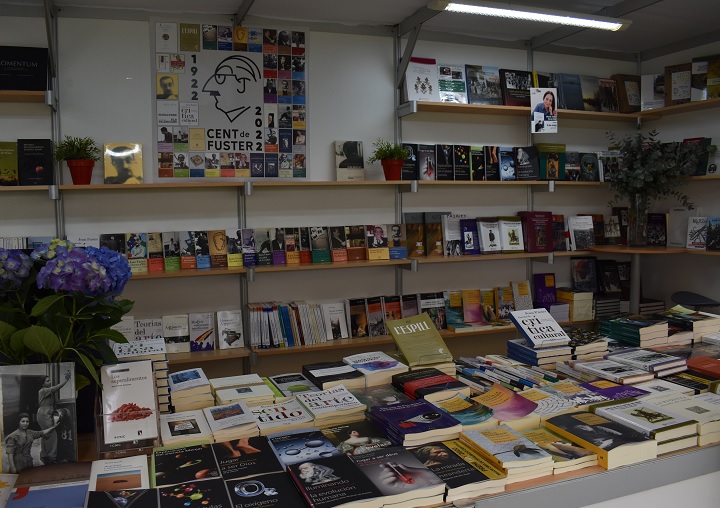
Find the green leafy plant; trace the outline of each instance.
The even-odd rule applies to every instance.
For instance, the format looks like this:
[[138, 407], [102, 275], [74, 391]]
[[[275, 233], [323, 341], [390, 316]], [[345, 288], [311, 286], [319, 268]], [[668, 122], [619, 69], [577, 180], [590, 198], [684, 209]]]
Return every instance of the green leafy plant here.
[[100, 157], [101, 151], [99, 147], [93, 139], [89, 137], [77, 137], [65, 136], [65, 138], [57, 143], [55, 147], [55, 158], [57, 161], [78, 160], [92, 160], [97, 161]]
[[408, 157], [410, 153], [409, 149], [405, 148], [399, 144], [391, 143], [380, 138], [373, 143], [374, 150], [372, 156], [368, 158], [368, 163], [390, 159], [400, 160], [404, 160]]
[[72, 360], [76, 365], [76, 390], [88, 385], [91, 378], [99, 385], [98, 370], [105, 363], [117, 363], [117, 358], [107, 341], [128, 342], [119, 331], [111, 329], [134, 306], [132, 301], [116, 299], [131, 276], [129, 262], [120, 254], [103, 247], [79, 248], [64, 240], [55, 239], [50, 244], [37, 248], [29, 255], [21, 250], [0, 249], [0, 364], [53, 363]]
[[687, 181], [686, 177], [692, 175], [698, 163], [706, 152], [714, 153], [716, 146], [705, 147], [698, 144], [684, 143], [664, 143], [658, 140], [658, 132], [654, 130], [645, 135], [639, 132], [619, 139], [612, 133], [607, 134], [608, 138], [620, 153], [620, 170], [613, 173], [613, 179], [610, 183], [610, 188], [616, 193], [614, 203], [623, 199], [633, 199], [637, 195], [643, 196], [648, 202], [669, 197], [675, 197], [687, 208], [693, 208], [687, 195], [679, 189]]

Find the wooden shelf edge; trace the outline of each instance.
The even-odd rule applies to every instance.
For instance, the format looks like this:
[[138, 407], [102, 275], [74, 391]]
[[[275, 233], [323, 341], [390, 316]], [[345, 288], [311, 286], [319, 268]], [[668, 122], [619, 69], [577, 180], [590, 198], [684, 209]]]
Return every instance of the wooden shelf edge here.
[[59, 186], [61, 191], [96, 191], [100, 190], [117, 191], [148, 190], [169, 189], [185, 189], [212, 188], [236, 188], [245, 186], [245, 182], [231, 181], [233, 182], [211, 182], [193, 181], [185, 183], [154, 183], [132, 184], [100, 184], [80, 185], [64, 184]]
[[45, 103], [46, 91], [13, 90], [0, 90], [0, 102], [11, 103]]
[[370, 337], [346, 339], [342, 339], [316, 344], [267, 349], [253, 348], [252, 352], [260, 356], [269, 356], [302, 353], [311, 353], [319, 351], [336, 350], [353, 348], [385, 345], [395, 343], [391, 336], [380, 336], [378, 337]]
[[31, 186], [22, 186], [17, 185], [13, 186], [0, 186], [0, 192], [33, 192], [41, 191], [48, 192], [49, 186], [45, 185]]
[[179, 365], [183, 364], [208, 362], [215, 361], [233, 359], [248, 358], [252, 352], [244, 347], [243, 348], [223, 349], [219, 349], [207, 351], [186, 352], [178, 353], [167, 353], [169, 365]]
[[694, 251], [682, 248], [658, 246], [634, 247], [619, 245], [603, 245], [601, 246], [594, 246], [587, 249], [591, 252], [620, 254], [665, 255], [680, 254], [698, 252], [707, 252], [705, 251]]
[[369, 261], [368, 260], [339, 262], [315, 263], [301, 264], [271, 265], [255, 266], [254, 268], [256, 273], [272, 273], [283, 272], [302, 271], [336, 269], [361, 268], [366, 268], [392, 266], [408, 266], [412, 263], [409, 258], [397, 259]]

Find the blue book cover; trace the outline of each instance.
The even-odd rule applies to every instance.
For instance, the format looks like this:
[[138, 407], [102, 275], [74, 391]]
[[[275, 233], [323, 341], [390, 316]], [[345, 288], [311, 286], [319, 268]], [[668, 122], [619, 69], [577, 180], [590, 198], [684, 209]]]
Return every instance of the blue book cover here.
[[464, 219], [460, 219], [460, 225], [462, 236], [461, 248], [464, 255], [471, 255], [480, 254], [479, 239], [477, 225], [477, 219], [471, 218]]
[[265, 158], [263, 153], [250, 153], [250, 177], [265, 177]]
[[422, 434], [427, 433], [442, 434], [456, 430], [461, 432], [461, 425], [459, 421], [448, 414], [440, 410], [431, 403], [423, 399], [419, 399], [409, 402], [386, 406], [375, 406], [370, 409], [369, 415], [370, 421], [389, 433], [389, 437], [413, 434]]

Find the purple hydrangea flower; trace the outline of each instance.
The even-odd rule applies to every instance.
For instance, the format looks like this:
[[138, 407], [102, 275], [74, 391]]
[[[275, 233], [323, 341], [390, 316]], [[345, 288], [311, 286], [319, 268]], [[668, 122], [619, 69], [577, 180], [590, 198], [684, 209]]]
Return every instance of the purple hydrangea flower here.
[[111, 286], [111, 281], [104, 267], [99, 264], [97, 260], [81, 249], [68, 250], [58, 249], [54, 258], [47, 261], [46, 265], [39, 270], [36, 281], [38, 288], [49, 288], [57, 292], [69, 292], [78, 291], [88, 295], [100, 295], [108, 292]]
[[91, 256], [96, 259], [99, 264], [104, 267], [110, 280], [110, 285], [109, 292], [118, 294], [122, 292], [126, 284], [132, 275], [128, 261], [122, 255], [117, 252], [104, 247], [96, 248], [91, 246], [84, 250]]
[[36, 247], [31, 254], [32, 259], [40, 261], [41, 260], [47, 260], [54, 259], [59, 254], [70, 251], [74, 249], [74, 244], [68, 241], [55, 238], [49, 244]]
[[25, 279], [29, 276], [33, 263], [32, 259], [20, 250], [11, 250], [0, 248], [0, 294], [4, 290], [15, 290], [19, 288]]

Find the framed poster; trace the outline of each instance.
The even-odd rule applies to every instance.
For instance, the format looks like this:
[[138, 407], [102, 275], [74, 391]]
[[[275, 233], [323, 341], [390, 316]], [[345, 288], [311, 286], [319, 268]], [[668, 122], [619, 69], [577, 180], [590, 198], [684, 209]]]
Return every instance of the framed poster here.
[[307, 93], [305, 31], [179, 22], [155, 22], [154, 27], [155, 52], [154, 56], [155, 148], [158, 178], [248, 179], [253, 178], [306, 178], [307, 115], [306, 100]]

